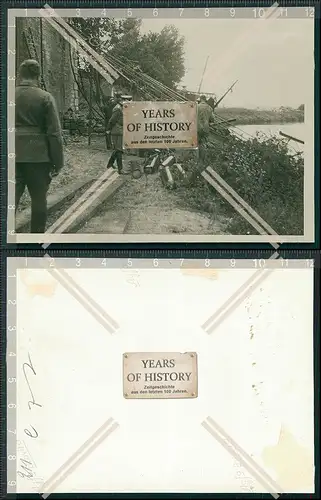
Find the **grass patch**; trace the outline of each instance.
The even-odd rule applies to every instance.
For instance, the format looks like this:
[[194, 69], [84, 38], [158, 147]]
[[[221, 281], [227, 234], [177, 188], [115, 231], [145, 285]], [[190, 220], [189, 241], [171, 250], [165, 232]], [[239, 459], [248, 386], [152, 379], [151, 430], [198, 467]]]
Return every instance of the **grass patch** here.
[[[304, 230], [304, 163], [303, 154], [290, 155], [286, 141], [258, 134], [254, 138], [244, 141], [231, 135], [224, 144], [213, 144], [206, 149], [206, 165], [212, 167], [279, 235], [302, 235]], [[180, 189], [178, 193], [183, 203], [196, 208], [215, 214], [225, 216], [228, 220], [227, 231], [232, 234], [259, 234], [242, 216], [237, 213], [231, 205], [227, 202], [199, 175], [192, 186], [184, 190]], [[196, 171], [199, 167], [196, 160], [192, 158], [183, 164], [188, 172]]]

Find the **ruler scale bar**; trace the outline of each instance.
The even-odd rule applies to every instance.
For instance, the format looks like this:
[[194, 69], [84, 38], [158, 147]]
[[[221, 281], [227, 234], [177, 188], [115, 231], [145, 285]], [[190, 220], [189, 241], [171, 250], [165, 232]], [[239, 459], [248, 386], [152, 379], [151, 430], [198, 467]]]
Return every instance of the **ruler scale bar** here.
[[258, 258], [253, 252], [253, 257], [245, 258], [204, 258], [170, 258], [162, 257], [157, 254], [153, 256], [141, 258], [136, 258], [129, 253], [128, 256], [124, 256], [123, 252], [109, 254], [109, 251], [85, 251], [81, 253], [70, 251], [50, 251], [50, 255], [46, 254], [36, 253], [26, 258], [25, 253], [16, 256], [17, 264], [23, 268], [51, 268], [72, 269], [76, 268], [97, 269], [143, 269], [168, 270], [179, 269], [186, 274], [212, 275], [215, 279], [215, 270], [233, 270], [248, 269], [253, 271], [264, 270], [308, 269], [320, 267], [320, 261], [319, 256], [315, 253], [306, 253], [300, 258], [299, 252], [285, 258], [281, 257], [272, 260], [269, 256]]

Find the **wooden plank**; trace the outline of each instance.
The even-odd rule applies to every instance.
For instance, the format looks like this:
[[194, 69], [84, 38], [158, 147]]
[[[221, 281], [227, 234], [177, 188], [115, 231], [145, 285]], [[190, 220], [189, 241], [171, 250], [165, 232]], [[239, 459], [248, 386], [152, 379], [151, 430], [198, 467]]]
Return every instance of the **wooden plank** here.
[[[47, 203], [48, 214], [52, 213], [54, 210], [58, 210], [67, 199], [75, 194], [75, 192], [79, 190], [87, 184], [88, 184], [95, 179], [94, 175], [78, 181], [74, 182], [68, 184], [60, 189], [56, 192], [48, 196]], [[16, 233], [22, 228], [30, 223], [31, 213], [31, 206], [17, 213], [16, 218]]]
[[118, 177], [118, 173], [115, 176], [115, 172], [110, 169], [106, 169], [104, 173], [94, 182], [90, 185], [86, 191], [79, 197], [67, 208], [63, 212], [50, 227], [47, 228], [46, 233], [62, 233], [66, 232], [72, 223], [79, 215], [81, 213], [90, 206], [97, 196], [99, 196], [107, 187], [110, 183], [111, 178]]
[[[100, 208], [102, 204], [114, 194], [124, 183], [124, 178], [115, 173], [116, 174], [110, 177], [106, 182], [106, 186], [102, 186], [99, 193], [94, 196], [86, 202], [86, 208], [81, 210], [70, 219], [64, 226], [63, 233], [73, 233], [78, 232], [85, 222], [91, 219]], [[104, 232], [103, 230], [100, 232]]]

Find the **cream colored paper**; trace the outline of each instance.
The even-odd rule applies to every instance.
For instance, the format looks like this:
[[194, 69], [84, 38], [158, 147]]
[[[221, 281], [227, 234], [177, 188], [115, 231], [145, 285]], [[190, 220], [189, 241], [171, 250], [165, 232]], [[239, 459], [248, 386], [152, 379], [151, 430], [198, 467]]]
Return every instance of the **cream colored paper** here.
[[[201, 274], [184, 273], [179, 270], [65, 269], [64, 271], [119, 325], [110, 332], [68, 291], [46, 270], [17, 270], [17, 407], [18, 471], [22, 471], [21, 460], [31, 461], [31, 478], [17, 476], [17, 492], [36, 492], [72, 456], [88, 441], [98, 439], [96, 448], [62, 480], [58, 478], [54, 489], [47, 489], [48, 493], [97, 492], [267, 492], [263, 485], [204, 428], [203, 422], [210, 417], [287, 492], [313, 492], [313, 273], [312, 269], [274, 270], [210, 335], [201, 327], [255, 271], [234, 269], [218, 270], [215, 280]], [[129, 352], [196, 352], [198, 359], [198, 397], [190, 399], [170, 399], [126, 400], [123, 395], [122, 356]], [[92, 436], [106, 423], [113, 430], [101, 440]], [[22, 365], [31, 359], [36, 375], [27, 368], [28, 388]], [[24, 429], [37, 430], [38, 438], [31, 438]], [[31, 397], [30, 386], [37, 406], [27, 407]]]

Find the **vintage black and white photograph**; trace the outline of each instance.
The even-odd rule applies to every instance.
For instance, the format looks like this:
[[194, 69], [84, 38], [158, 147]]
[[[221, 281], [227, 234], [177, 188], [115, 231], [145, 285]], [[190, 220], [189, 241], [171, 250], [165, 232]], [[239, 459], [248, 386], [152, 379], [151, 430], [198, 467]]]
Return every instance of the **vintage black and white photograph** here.
[[140, 10], [46, 9], [9, 10], [8, 43], [8, 242], [279, 242], [314, 242], [314, 10], [301, 8], [213, 9], [186, 9]]

